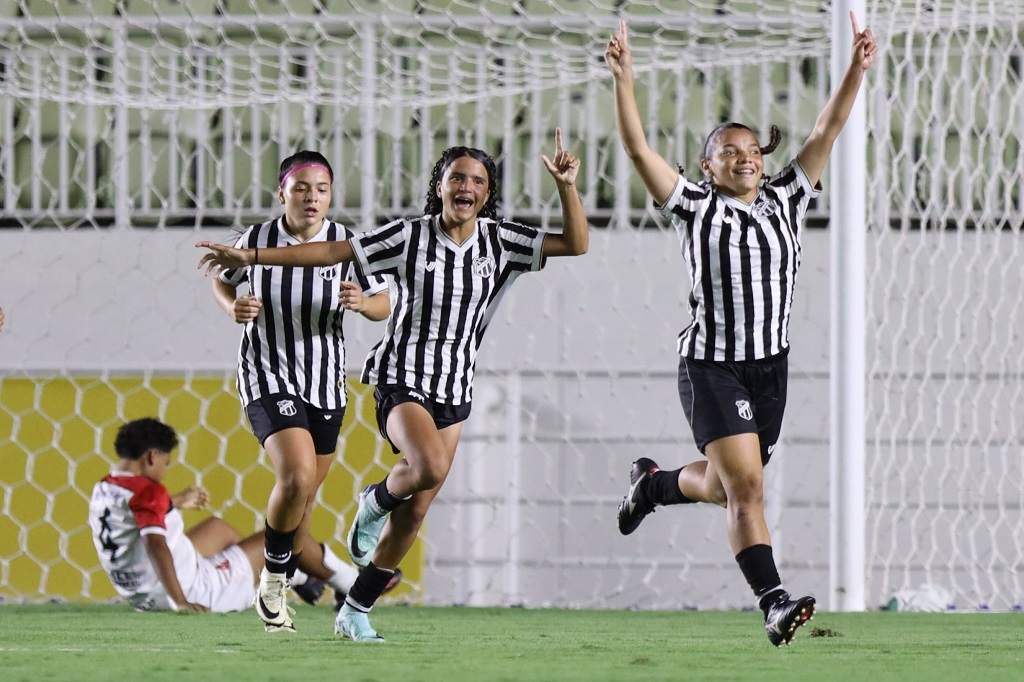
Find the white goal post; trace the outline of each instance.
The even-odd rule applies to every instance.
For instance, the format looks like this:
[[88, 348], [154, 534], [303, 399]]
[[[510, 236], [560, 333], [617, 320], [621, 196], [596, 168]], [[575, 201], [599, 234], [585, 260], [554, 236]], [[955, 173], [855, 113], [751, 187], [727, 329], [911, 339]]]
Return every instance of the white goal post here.
[[[0, 4], [0, 301], [7, 317], [0, 344], [0, 599], [19, 601], [109, 599], [115, 594], [98, 567], [84, 518], [89, 490], [109, 466], [114, 430], [126, 419], [155, 414], [175, 425], [184, 440], [170, 486], [203, 482], [215, 496], [211, 507], [245, 532], [261, 527], [270, 474], [239, 409], [232, 384], [239, 329], [218, 311], [195, 267], [197, 238], [228, 239], [232, 229], [276, 212], [276, 165], [296, 148], [319, 148], [337, 171], [332, 216], [358, 230], [421, 210], [430, 168], [445, 146], [468, 143], [494, 153], [502, 174], [501, 209], [517, 219], [557, 229], [561, 211], [541, 161], [557, 125], [583, 162], [580, 187], [593, 228], [591, 253], [521, 279], [492, 324], [481, 353], [477, 397], [452, 474], [429, 519], [398, 597], [420, 603], [628, 608], [747, 608], [751, 600], [725, 539], [724, 516], [718, 508], [659, 509], [634, 536], [619, 537], [613, 520], [633, 459], [642, 454], [674, 469], [697, 456], [676, 393], [674, 339], [686, 322], [683, 264], [674, 236], [653, 209], [618, 142], [602, 46], [621, 18], [627, 18], [634, 47], [640, 108], [652, 145], [668, 159], [696, 172], [704, 136], [722, 120], [741, 120], [763, 135], [772, 123], [783, 128], [783, 146], [766, 160], [769, 171], [791, 159], [810, 130], [850, 49], [841, 3], [701, 0], [22, 0]], [[785, 582], [838, 610], [877, 609], [899, 593], [930, 588], [958, 610], [1015, 610], [1024, 605], [1024, 478], [1022, 450], [1024, 193], [1024, 10], [1016, 0], [866, 0], [859, 22], [873, 29], [881, 49], [860, 96], [863, 115], [838, 145], [826, 192], [811, 209], [792, 321], [791, 392], [782, 442], [766, 474], [769, 525]], [[374, 431], [371, 396], [355, 383], [343, 446], [313, 521], [319, 536], [342, 538], [356, 491], [394, 461]], [[354, 320], [346, 334], [353, 374], [380, 328]], [[864, 482], [837, 496], [836, 489], [860, 470]], [[863, 396], [863, 417], [841, 396]], [[859, 243], [864, 267], [845, 259]], [[865, 313], [856, 325], [857, 286]]]

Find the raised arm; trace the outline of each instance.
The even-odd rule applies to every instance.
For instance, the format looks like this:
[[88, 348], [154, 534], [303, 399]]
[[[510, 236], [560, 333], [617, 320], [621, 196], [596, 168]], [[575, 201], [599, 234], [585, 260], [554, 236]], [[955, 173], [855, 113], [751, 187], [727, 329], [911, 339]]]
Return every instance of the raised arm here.
[[819, 182], [835, 141], [847, 121], [863, 80], [864, 73], [872, 64], [878, 48], [870, 28], [860, 31], [854, 15], [851, 11], [850, 16], [853, 32], [853, 42], [851, 63], [842, 80], [832, 94], [817, 118], [813, 131], [807, 139], [798, 155], [797, 159], [813, 186]]
[[545, 257], [570, 256], [582, 255], [587, 252], [589, 245], [589, 226], [575, 182], [578, 174], [580, 163], [578, 158], [563, 149], [560, 128], [555, 129], [555, 153], [553, 159], [549, 159], [546, 155], [542, 155], [542, 161], [556, 183], [562, 207], [563, 229], [562, 234], [550, 234], [546, 236], [543, 243], [542, 252]]
[[197, 242], [196, 247], [209, 249], [210, 253], [203, 255], [198, 266], [201, 270], [205, 265], [205, 274], [208, 275], [217, 268], [233, 268], [257, 265], [299, 267], [328, 266], [355, 259], [350, 242], [346, 241], [309, 243], [279, 248], [264, 248], [240, 249], [207, 241]]
[[605, 52], [606, 65], [613, 76], [616, 118], [621, 141], [637, 173], [657, 205], [662, 205], [668, 200], [678, 180], [678, 172], [661, 156], [649, 147], [642, 125], [635, 97], [632, 64], [632, 55], [628, 43], [625, 20], [621, 20], [620, 33], [612, 35]]

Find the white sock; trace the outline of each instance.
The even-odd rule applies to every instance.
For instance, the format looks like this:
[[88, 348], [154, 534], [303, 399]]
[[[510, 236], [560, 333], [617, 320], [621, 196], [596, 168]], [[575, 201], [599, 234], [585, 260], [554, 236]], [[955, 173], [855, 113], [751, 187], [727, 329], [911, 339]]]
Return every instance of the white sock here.
[[344, 562], [335, 555], [329, 547], [322, 545], [324, 554], [323, 559], [324, 566], [334, 574], [327, 581], [332, 587], [341, 591], [347, 594], [354, 583], [358, 575], [358, 569]]

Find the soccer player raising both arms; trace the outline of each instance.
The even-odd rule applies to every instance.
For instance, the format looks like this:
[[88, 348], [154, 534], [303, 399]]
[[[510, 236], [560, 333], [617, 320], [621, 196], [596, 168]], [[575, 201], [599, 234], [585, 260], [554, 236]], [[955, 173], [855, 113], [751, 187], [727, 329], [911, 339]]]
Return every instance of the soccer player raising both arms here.
[[[268, 632], [295, 630], [286, 603], [288, 580], [297, 562], [297, 548], [304, 548], [306, 563], [319, 563], [335, 577], [330, 582], [337, 594], [346, 593], [358, 570], [338, 559], [328, 547], [308, 542], [311, 514], [317, 492], [330, 470], [346, 408], [344, 323], [344, 311], [352, 310], [371, 320], [384, 320], [390, 311], [386, 284], [381, 277], [365, 278], [348, 265], [329, 264], [322, 267], [239, 267], [223, 270], [212, 281], [213, 296], [227, 316], [244, 326], [238, 354], [237, 389], [253, 432], [272, 461], [276, 479], [267, 504], [265, 535], [266, 565], [262, 572], [255, 607]], [[347, 228], [326, 218], [332, 195], [333, 171], [325, 157], [314, 151], [299, 151], [281, 162], [277, 192], [284, 214], [247, 229], [238, 238], [235, 245], [263, 252], [272, 247], [294, 248], [298, 244], [339, 244], [353, 235]], [[249, 293], [239, 296], [236, 289], [245, 282]], [[395, 574], [389, 587], [394, 587], [401, 574]]]
[[464, 422], [470, 413], [475, 362], [480, 341], [500, 301], [519, 274], [541, 269], [547, 257], [582, 255], [589, 246], [588, 226], [576, 184], [580, 160], [562, 148], [561, 131], [556, 129], [554, 157], [541, 159], [557, 185], [562, 207], [563, 233], [549, 233], [496, 217], [497, 178], [495, 161], [482, 150], [464, 147], [448, 148], [434, 166], [423, 217], [395, 221], [343, 241], [267, 250], [235, 249], [202, 241], [197, 245], [212, 250], [200, 260], [200, 266], [234, 268], [254, 264], [325, 266], [354, 260], [364, 276], [383, 275], [388, 279], [394, 305], [382, 340], [370, 351], [362, 375], [363, 382], [375, 386], [378, 425], [382, 434], [403, 457], [383, 480], [360, 493], [357, 512], [348, 536], [352, 560], [363, 567], [335, 621], [336, 632], [358, 642], [384, 642], [369, 623], [369, 612], [414, 541], [427, 512], [450, 471]]
[[778, 129], [773, 126], [770, 144], [762, 147], [753, 131], [740, 123], [724, 123], [707, 136], [700, 164], [705, 179], [694, 182], [648, 147], [635, 99], [631, 55], [624, 20], [607, 45], [605, 59], [614, 81], [616, 114], [622, 144], [651, 197], [676, 228], [690, 275], [690, 323], [679, 336], [679, 395], [699, 449], [706, 458], [672, 471], [663, 471], [648, 457], [633, 462], [629, 492], [617, 511], [620, 532], [630, 535], [656, 506], [700, 502], [716, 504], [726, 508], [729, 543], [763, 613], [768, 639], [776, 646], [790, 643], [796, 629], [814, 615], [814, 597], [792, 598], [783, 585], [776, 567], [763, 509], [763, 470], [778, 439], [786, 400], [788, 328], [793, 287], [800, 261], [800, 241], [809, 200], [819, 194], [821, 177], [835, 140], [845, 124], [866, 72], [878, 50], [870, 29], [861, 32], [852, 13], [853, 41], [851, 65], [818, 117], [813, 130], [794, 160], [777, 173], [765, 177], [763, 156], [774, 150], [779, 141]]

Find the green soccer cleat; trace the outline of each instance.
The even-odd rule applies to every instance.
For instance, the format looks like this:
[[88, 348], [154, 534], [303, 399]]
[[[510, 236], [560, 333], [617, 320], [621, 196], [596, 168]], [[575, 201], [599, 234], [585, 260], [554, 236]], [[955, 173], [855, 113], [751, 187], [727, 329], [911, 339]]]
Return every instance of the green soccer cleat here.
[[367, 498], [374, 494], [375, 485], [369, 485], [359, 495], [356, 514], [347, 536], [347, 544], [352, 561], [358, 566], [365, 567], [372, 561], [384, 525], [388, 517], [388, 513], [378, 515], [374, 504]]
[[368, 615], [345, 604], [339, 611], [335, 621], [335, 634], [344, 636], [355, 642], [368, 643], [385, 643], [385, 639], [378, 635], [369, 623]]

